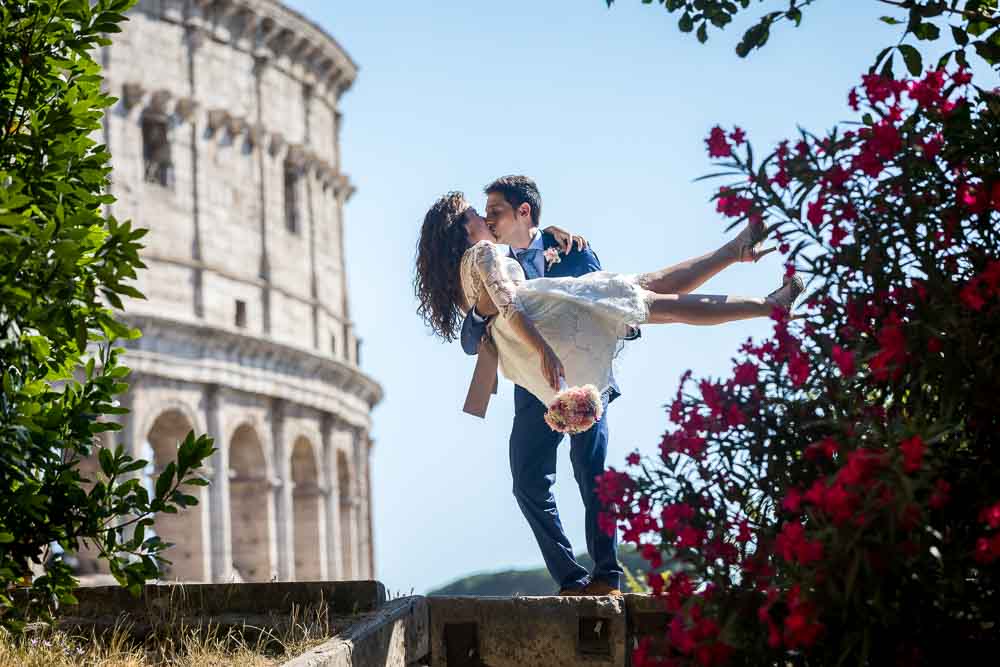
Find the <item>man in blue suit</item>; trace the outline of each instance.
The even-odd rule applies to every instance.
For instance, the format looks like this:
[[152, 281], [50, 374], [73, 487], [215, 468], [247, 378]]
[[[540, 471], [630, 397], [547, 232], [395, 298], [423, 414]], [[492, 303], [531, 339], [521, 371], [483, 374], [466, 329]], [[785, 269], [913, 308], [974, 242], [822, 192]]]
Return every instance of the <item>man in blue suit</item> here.
[[[604, 416], [588, 431], [571, 437], [570, 457], [585, 509], [585, 531], [588, 552], [595, 563], [594, 572], [589, 572], [578, 563], [560, 521], [552, 490], [556, 474], [557, 448], [563, 436], [549, 428], [543, 418], [547, 407], [523, 387], [515, 386], [515, 414], [510, 440], [510, 463], [515, 497], [536, 538], [548, 571], [559, 586], [561, 595], [620, 595], [622, 568], [617, 559], [617, 535], [609, 536], [598, 526], [598, 515], [602, 508], [596, 494], [595, 477], [604, 472], [608, 441], [608, 404], [620, 394], [613, 381], [605, 397]], [[551, 234], [540, 232], [541, 198], [534, 180], [524, 176], [505, 176], [485, 187], [487, 197], [486, 220], [499, 242], [508, 245], [529, 279], [544, 277], [579, 276], [602, 269], [597, 256], [589, 247], [570, 247], [555, 264], [546, 262], [543, 252], [560, 245]], [[461, 337], [463, 349], [469, 354], [477, 354], [488, 321], [472, 308], [463, 322]]]

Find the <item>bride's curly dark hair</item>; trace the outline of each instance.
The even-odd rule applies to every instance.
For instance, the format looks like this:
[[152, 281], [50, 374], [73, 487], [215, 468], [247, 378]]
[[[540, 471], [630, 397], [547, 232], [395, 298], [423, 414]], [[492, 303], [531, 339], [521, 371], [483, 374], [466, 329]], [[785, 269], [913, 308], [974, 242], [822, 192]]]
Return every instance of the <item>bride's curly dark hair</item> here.
[[425, 216], [417, 246], [416, 269], [413, 284], [419, 303], [417, 312], [434, 333], [449, 342], [457, 337], [464, 298], [461, 288], [460, 267], [462, 256], [470, 245], [464, 215], [469, 205], [462, 192], [449, 192], [437, 200]]

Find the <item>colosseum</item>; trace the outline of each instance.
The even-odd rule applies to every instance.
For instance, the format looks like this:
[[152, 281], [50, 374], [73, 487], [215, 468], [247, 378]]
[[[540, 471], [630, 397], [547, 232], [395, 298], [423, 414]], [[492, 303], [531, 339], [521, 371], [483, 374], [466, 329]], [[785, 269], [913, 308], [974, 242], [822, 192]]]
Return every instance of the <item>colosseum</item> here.
[[120, 440], [136, 455], [151, 461], [147, 477], [175, 455], [176, 444], [191, 430], [213, 436], [217, 447], [196, 507], [157, 518], [157, 534], [173, 544], [165, 579], [205, 582], [373, 578], [374, 574], [371, 487], [371, 410], [383, 395], [380, 386], [360, 370], [359, 344], [350, 317], [343, 239], [343, 207], [354, 190], [339, 160], [340, 98], [354, 80], [358, 68], [332, 37], [297, 13], [272, 0], [142, 0], [130, 12], [124, 30], [102, 54], [107, 90], [119, 100], [106, 114], [103, 137], [113, 156], [113, 215], [150, 229], [136, 286], [148, 299], [125, 303], [125, 319], [144, 335], [127, 343], [126, 363], [133, 371]]

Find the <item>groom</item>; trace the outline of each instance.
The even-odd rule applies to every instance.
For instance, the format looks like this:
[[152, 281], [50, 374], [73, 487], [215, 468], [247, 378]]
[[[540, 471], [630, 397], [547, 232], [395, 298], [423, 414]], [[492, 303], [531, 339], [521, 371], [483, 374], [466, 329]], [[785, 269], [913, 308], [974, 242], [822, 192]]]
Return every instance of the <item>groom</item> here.
[[[620, 595], [621, 566], [617, 559], [617, 535], [609, 536], [598, 526], [598, 515], [602, 508], [597, 496], [595, 477], [604, 472], [608, 440], [607, 404], [619, 395], [618, 386], [613, 382], [604, 399], [604, 416], [589, 431], [571, 436], [570, 458], [585, 508], [585, 529], [588, 552], [596, 565], [591, 574], [576, 561], [569, 541], [561, 525], [552, 490], [556, 474], [557, 448], [563, 436], [549, 428], [543, 418], [547, 407], [522, 386], [515, 386], [515, 410], [509, 453], [514, 495], [536, 538], [548, 571], [560, 587], [560, 595]], [[571, 249], [556, 263], [547, 262], [542, 252], [560, 246], [555, 238], [539, 230], [541, 199], [535, 182], [526, 176], [504, 176], [484, 188], [487, 195], [486, 221], [499, 242], [510, 246], [512, 253], [524, 270], [526, 278], [579, 276], [602, 269], [598, 258], [590, 248]], [[461, 341], [467, 354], [476, 354], [488, 322], [472, 308], [463, 322]]]

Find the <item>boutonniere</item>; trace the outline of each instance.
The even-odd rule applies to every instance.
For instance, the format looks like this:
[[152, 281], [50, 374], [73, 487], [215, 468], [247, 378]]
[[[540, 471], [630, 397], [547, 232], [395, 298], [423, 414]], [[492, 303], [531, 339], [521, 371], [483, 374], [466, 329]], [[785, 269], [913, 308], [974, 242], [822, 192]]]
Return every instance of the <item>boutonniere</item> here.
[[554, 246], [544, 250], [543, 254], [546, 264], [546, 270], [550, 270], [553, 266], [561, 261], [560, 253], [558, 247]]

